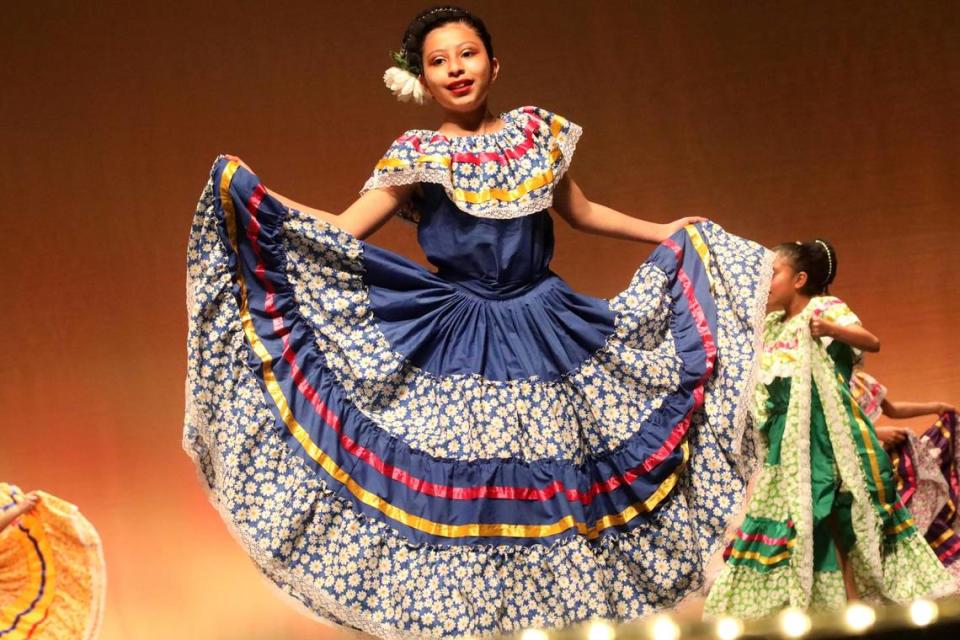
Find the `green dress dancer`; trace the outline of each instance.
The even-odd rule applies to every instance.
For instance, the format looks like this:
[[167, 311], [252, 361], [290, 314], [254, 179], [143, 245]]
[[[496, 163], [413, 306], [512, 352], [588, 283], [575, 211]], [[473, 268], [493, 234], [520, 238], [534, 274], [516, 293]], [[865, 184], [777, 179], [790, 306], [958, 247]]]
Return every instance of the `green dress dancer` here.
[[859, 596], [865, 600], [903, 602], [922, 596], [937, 597], [953, 591], [952, 581], [918, 531], [896, 492], [896, 480], [889, 460], [876, 437], [874, 429], [848, 391], [849, 380], [860, 353], [842, 342], [811, 338], [809, 323], [814, 314], [843, 326], [860, 322], [843, 301], [831, 296], [817, 296], [800, 313], [785, 321], [782, 310], [767, 316], [754, 411], [765, 463], [758, 473], [744, 520], [724, 553], [725, 563], [706, 600], [705, 613], [750, 618], [765, 616], [789, 606], [816, 611], [835, 610], [844, 606], [847, 598], [837, 546], [850, 563]]

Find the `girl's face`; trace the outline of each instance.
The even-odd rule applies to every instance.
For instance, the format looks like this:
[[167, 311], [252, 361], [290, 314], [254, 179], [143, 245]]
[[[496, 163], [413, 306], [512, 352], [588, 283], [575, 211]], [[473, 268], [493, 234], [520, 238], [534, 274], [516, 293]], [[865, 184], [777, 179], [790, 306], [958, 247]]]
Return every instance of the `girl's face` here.
[[497, 77], [499, 66], [498, 60], [489, 58], [482, 41], [473, 28], [464, 23], [453, 22], [430, 31], [424, 41], [423, 52], [423, 70], [421, 81], [440, 107], [447, 111], [470, 112], [485, 107], [486, 98], [490, 87]]
[[769, 311], [787, 310], [806, 281], [807, 272], [797, 272], [790, 260], [778, 252], [773, 263], [773, 274], [767, 306]]

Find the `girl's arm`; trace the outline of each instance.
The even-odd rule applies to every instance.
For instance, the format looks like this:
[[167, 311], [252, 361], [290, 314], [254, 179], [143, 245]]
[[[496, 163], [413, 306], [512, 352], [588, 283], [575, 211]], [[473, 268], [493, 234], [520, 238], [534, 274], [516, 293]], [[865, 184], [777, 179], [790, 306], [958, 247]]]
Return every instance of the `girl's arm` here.
[[566, 174], [554, 188], [552, 208], [574, 228], [589, 233], [623, 239], [658, 243], [668, 238], [675, 232], [688, 224], [704, 221], [706, 218], [693, 216], [679, 219], [667, 224], [655, 223], [635, 218], [605, 206], [589, 201], [570, 175]]
[[878, 338], [862, 326], [857, 324], [843, 326], [822, 318], [818, 312], [811, 318], [810, 325], [811, 336], [815, 338], [828, 337], [837, 340], [862, 351], [874, 353], [880, 351], [880, 342]]
[[363, 194], [339, 215], [306, 206], [268, 189], [269, 193], [285, 205], [321, 219], [343, 230], [361, 240], [369, 236], [381, 227], [412, 195], [415, 186], [414, 184], [373, 189]]
[[885, 416], [895, 419], [903, 419], [926, 415], [941, 415], [948, 412], [956, 412], [955, 407], [947, 403], [941, 402], [894, 402], [885, 398], [881, 405], [882, 411]]
[[[339, 215], [304, 205], [272, 190], [268, 189], [269, 193], [284, 205], [320, 219], [343, 230], [359, 239], [364, 239], [381, 227], [401, 206], [407, 202], [414, 192], [416, 184], [373, 189], [363, 194]], [[242, 160], [233, 156], [227, 157], [236, 161], [249, 171], [253, 172]]]

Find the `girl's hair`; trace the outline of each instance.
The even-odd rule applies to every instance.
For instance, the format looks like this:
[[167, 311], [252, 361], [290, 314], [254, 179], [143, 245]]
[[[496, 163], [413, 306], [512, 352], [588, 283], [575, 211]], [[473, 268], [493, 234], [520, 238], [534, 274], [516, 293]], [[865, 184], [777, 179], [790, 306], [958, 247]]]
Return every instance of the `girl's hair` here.
[[404, 58], [412, 71], [419, 74], [423, 72], [423, 62], [422, 58], [424, 41], [428, 33], [437, 28], [450, 23], [461, 22], [470, 26], [480, 38], [490, 59], [494, 59], [494, 54], [491, 36], [482, 20], [471, 12], [461, 8], [447, 5], [430, 8], [420, 12], [409, 24], [402, 38], [400, 55]]
[[828, 293], [829, 286], [836, 277], [838, 260], [836, 252], [829, 241], [822, 239], [816, 239], [811, 241], [786, 243], [777, 246], [773, 249], [790, 262], [796, 272], [807, 272], [807, 281], [800, 290], [803, 295], [813, 296]]

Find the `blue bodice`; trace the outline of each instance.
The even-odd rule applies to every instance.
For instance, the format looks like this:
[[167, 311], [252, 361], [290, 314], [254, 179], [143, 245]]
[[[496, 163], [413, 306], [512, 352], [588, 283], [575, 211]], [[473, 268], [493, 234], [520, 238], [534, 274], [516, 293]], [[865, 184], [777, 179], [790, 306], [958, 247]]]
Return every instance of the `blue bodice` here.
[[427, 183], [422, 185], [423, 193], [414, 199], [414, 205], [420, 213], [418, 240], [428, 259], [437, 268], [439, 277], [457, 284], [482, 297], [501, 298], [521, 293], [547, 275], [554, 248], [553, 226], [549, 213], [544, 211], [510, 219], [481, 218], [464, 213], [449, 200], [441, 186]]

